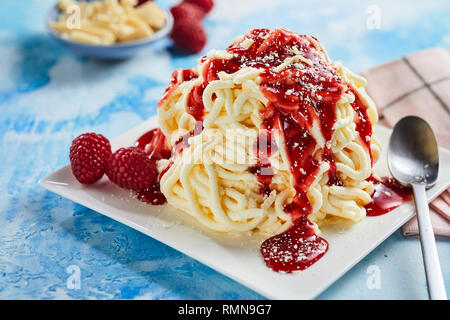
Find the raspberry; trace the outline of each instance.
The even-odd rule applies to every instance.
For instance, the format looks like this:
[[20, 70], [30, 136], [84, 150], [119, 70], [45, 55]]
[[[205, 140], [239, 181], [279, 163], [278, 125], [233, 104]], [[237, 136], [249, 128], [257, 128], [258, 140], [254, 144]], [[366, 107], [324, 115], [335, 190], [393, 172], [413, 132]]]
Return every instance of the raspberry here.
[[112, 155], [111, 160], [107, 165], [106, 170], [106, 174], [112, 182], [123, 188], [130, 189], [136, 191], [140, 191], [150, 187], [153, 184], [157, 182], [157, 173], [155, 164], [142, 149], [135, 147], [129, 147], [127, 148], [121, 148]]
[[80, 183], [89, 184], [96, 182], [102, 177], [105, 171], [105, 166], [112, 154], [110, 142], [103, 135], [94, 133], [84, 133], [74, 139], [70, 148], [70, 160], [72, 171], [75, 177]]
[[170, 11], [172, 14], [175, 21], [176, 22], [180, 20], [185, 19], [201, 20], [204, 18], [205, 14], [204, 10], [198, 6], [194, 4], [186, 2], [182, 2], [177, 5], [172, 7]]
[[201, 51], [205, 45], [207, 40], [206, 33], [200, 22], [192, 19], [185, 18], [177, 21], [174, 26], [170, 35], [175, 44], [184, 49], [188, 51], [193, 53], [197, 53]]
[[200, 7], [204, 10], [205, 13], [207, 13], [211, 11], [214, 5], [214, 1], [212, 0], [183, 0], [186, 2], [194, 4]]

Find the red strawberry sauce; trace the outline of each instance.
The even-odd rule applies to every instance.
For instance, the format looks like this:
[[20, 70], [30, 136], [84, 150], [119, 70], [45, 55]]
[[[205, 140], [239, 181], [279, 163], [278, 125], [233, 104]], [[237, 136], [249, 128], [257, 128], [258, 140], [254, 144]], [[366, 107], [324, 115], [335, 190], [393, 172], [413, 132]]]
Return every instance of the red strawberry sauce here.
[[[141, 136], [136, 142], [135, 146], [144, 150], [149, 154], [150, 159], [154, 160], [156, 167], [156, 161], [163, 159], [169, 159], [171, 155], [171, 152], [168, 148], [165, 141], [165, 136], [159, 128], [157, 128], [149, 131]], [[139, 191], [137, 195], [140, 200], [147, 203], [154, 205], [161, 205], [166, 203], [166, 198], [160, 190], [159, 181], [145, 190]]]
[[[316, 45], [316, 40], [281, 29], [273, 31], [266, 29], [255, 29], [245, 37], [254, 41], [247, 49], [233, 43], [226, 51], [234, 55], [231, 59], [213, 59], [201, 58], [205, 64], [203, 77], [204, 81], [194, 87], [190, 94], [186, 111], [201, 123], [204, 113], [202, 95], [205, 88], [211, 81], [217, 80], [219, 72], [233, 73], [245, 67], [261, 68], [260, 86], [268, 102], [261, 114], [263, 121], [255, 148], [258, 159], [257, 165], [251, 168], [251, 172], [255, 174], [262, 186], [261, 192], [269, 194], [273, 172], [268, 159], [277, 146], [272, 139], [275, 132], [284, 137], [296, 194], [292, 202], [285, 207], [285, 211], [291, 215], [293, 224], [287, 231], [266, 240], [262, 243], [260, 250], [266, 265], [276, 271], [292, 272], [305, 269], [321, 258], [328, 249], [327, 241], [316, 235], [312, 224], [307, 217], [311, 212], [311, 206], [306, 194], [318, 172], [321, 160], [330, 164], [328, 185], [344, 185], [336, 174], [334, 159], [329, 147], [334, 131], [333, 126], [336, 121], [336, 103], [344, 92], [353, 92], [351, 88], [345, 84], [334, 68]], [[410, 191], [397, 185], [394, 181], [384, 178], [380, 181], [374, 179], [376, 191], [373, 196], [373, 201], [366, 206], [368, 216], [385, 214], [410, 199]], [[370, 138], [372, 134], [372, 126], [367, 113], [367, 108], [354, 92], [355, 100], [352, 106], [355, 111], [356, 131], [370, 154]], [[156, 159], [170, 158], [170, 151], [160, 143], [165, 138], [160, 130], [154, 129], [140, 138], [137, 143]], [[161, 102], [181, 83], [197, 77], [196, 71], [178, 69], [173, 73], [171, 82]], [[275, 70], [287, 58], [294, 56], [293, 50], [300, 52], [310, 63], [300, 62], [288, 65], [284, 70]], [[316, 139], [311, 135], [313, 124], [317, 126], [325, 140], [318, 162], [317, 155], [313, 154], [317, 146]], [[160, 193], [155, 189], [139, 196], [148, 203], [160, 202]], [[156, 135], [160, 139], [154, 142]]]
[[367, 216], [379, 216], [391, 211], [399, 206], [405, 202], [412, 200], [412, 194], [411, 189], [400, 185], [392, 178], [388, 177], [384, 177], [379, 180], [375, 179], [372, 176], [371, 178], [374, 184], [375, 190], [372, 196], [372, 201], [365, 206]]

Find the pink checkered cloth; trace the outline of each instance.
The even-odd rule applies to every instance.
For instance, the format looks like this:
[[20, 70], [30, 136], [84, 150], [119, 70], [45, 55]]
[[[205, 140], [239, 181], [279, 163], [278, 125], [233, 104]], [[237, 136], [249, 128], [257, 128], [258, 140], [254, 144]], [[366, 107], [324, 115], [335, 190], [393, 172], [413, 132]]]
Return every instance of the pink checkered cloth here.
[[[367, 91], [378, 106], [381, 124], [391, 128], [400, 119], [409, 115], [415, 115], [424, 118], [433, 128], [440, 146], [450, 150], [450, 54], [443, 48], [433, 48], [413, 53], [401, 59], [394, 60], [385, 64], [375, 67], [364, 72], [361, 74], [368, 80]], [[450, 236], [450, 187], [430, 204], [431, 221], [436, 235], [445, 236]], [[406, 236], [418, 234], [417, 218], [414, 217], [403, 226], [403, 234]]]

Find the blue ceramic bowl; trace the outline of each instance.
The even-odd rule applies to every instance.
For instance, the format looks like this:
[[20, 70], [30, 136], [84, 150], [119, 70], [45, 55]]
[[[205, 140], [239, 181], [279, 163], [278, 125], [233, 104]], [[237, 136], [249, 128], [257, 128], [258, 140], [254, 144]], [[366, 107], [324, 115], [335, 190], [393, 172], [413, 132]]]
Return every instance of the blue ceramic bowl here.
[[139, 50], [150, 47], [170, 33], [173, 25], [173, 18], [170, 12], [164, 10], [166, 17], [166, 23], [162, 28], [154, 33], [151, 37], [134, 41], [126, 42], [110, 45], [93, 45], [79, 42], [64, 38], [58, 33], [51, 28], [50, 24], [57, 21], [60, 13], [59, 9], [55, 5], [50, 11], [47, 17], [46, 24], [49, 34], [55, 39], [74, 52], [80, 55], [90, 57], [101, 59], [106, 59], [110, 60], [115, 59], [123, 59], [128, 58], [136, 54]]

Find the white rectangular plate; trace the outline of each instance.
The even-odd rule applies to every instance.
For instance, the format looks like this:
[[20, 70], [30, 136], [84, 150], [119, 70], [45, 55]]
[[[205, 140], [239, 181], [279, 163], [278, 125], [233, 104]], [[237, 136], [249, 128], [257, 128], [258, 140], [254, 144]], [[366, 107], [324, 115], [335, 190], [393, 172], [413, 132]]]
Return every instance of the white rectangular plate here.
[[[78, 183], [72, 175], [70, 166], [66, 166], [40, 180], [40, 185], [51, 191], [125, 224], [176, 249], [245, 285], [268, 298], [277, 299], [312, 299], [329, 286], [414, 215], [413, 205], [408, 203], [385, 215], [374, 217], [368, 217], [361, 222], [353, 225], [334, 227], [323, 230], [323, 236], [329, 243], [329, 249], [325, 256], [308, 269], [294, 274], [277, 273], [266, 267], [260, 254], [257, 241], [251, 241], [218, 235], [202, 230], [192, 221], [169, 206], [153, 206], [143, 203], [132, 197], [128, 191], [118, 188], [105, 178], [91, 186], [84, 186]], [[440, 149], [440, 173], [438, 183], [426, 193], [431, 200], [448, 187], [450, 179], [450, 154], [448, 150]], [[156, 127], [156, 118], [152, 118], [112, 141], [113, 150], [123, 146], [132, 146], [138, 137], [150, 129]], [[387, 128], [378, 126], [376, 132], [383, 148], [383, 152], [375, 168], [380, 177], [388, 174], [386, 153], [390, 132]]]

